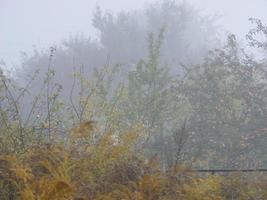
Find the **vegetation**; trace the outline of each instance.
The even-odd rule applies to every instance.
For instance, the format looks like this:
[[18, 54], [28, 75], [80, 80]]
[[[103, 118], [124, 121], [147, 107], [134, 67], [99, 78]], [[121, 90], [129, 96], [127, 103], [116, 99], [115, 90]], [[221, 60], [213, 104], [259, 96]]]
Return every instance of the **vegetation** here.
[[26, 152], [18, 155], [10, 154], [1, 155], [0, 159], [1, 167], [0, 176], [1, 199], [41, 200], [80, 199], [111, 199], [137, 199], [141, 200], [154, 199], [181, 199], [190, 200], [237, 199], [248, 200], [252, 198], [259, 199], [265, 199], [267, 194], [264, 189], [267, 185], [266, 179], [258, 178], [252, 182], [251, 177], [244, 177], [239, 174], [234, 174], [222, 177], [218, 176], [200, 176], [184, 167], [175, 166], [164, 173], [157, 164], [155, 158], [150, 159], [145, 162], [137, 158], [132, 149], [136, 141], [137, 135], [134, 133], [125, 133], [123, 137], [115, 139], [111, 133], [107, 133], [96, 140], [94, 136], [93, 124], [88, 122], [82, 124], [72, 131], [72, 140], [65, 144], [55, 142], [51, 144], [32, 147]]
[[[182, 26], [195, 27], [193, 11], [184, 4], [178, 5], [171, 0], [147, 8], [146, 12], [152, 33], [148, 34], [147, 52], [138, 52], [139, 44], [132, 41], [121, 43], [114, 57], [120, 65], [111, 59], [104, 59], [105, 53], [117, 45], [117, 39], [127, 40], [133, 29], [139, 32], [134, 34], [144, 46], [143, 37], [147, 31], [142, 29], [135, 15], [122, 13], [115, 18], [97, 8], [94, 18], [95, 27], [102, 33], [100, 41], [71, 40], [67, 49], [50, 49], [49, 54], [36, 52], [34, 56], [23, 60], [31, 72], [33, 66], [40, 64], [41, 69], [22, 81], [1, 73], [0, 82], [0, 200], [87, 200], [91, 199], [108, 200], [118, 199], [141, 200], [170, 200], [174, 199], [189, 200], [238, 200], [267, 199], [266, 187], [267, 183], [266, 174], [258, 172], [248, 174], [232, 173], [210, 174], [198, 173], [196, 169], [206, 169], [229, 168], [233, 169], [250, 168], [267, 168], [266, 146], [267, 88], [266, 53], [266, 27], [260, 20], [250, 19], [257, 26], [247, 34], [248, 48], [257, 48], [264, 53], [262, 60], [241, 47], [234, 35], [229, 35], [225, 45], [211, 50], [207, 54], [208, 45], [203, 44], [203, 54], [197, 53], [200, 57], [183, 63], [187, 53], [182, 52], [186, 45], [173, 34], [177, 32], [175, 25], [179, 24], [187, 16], [190, 21], [183, 21]], [[91, 76], [87, 77], [88, 64], [84, 54], [89, 52], [91, 56], [97, 55], [99, 60], [93, 60], [91, 64], [100, 66], [89, 69]], [[178, 55], [177, 61], [168, 63], [175, 51]], [[153, 26], [158, 17], [163, 20], [160, 27]], [[68, 78], [60, 83], [61, 72], [68, 74]], [[179, 51], [175, 49], [178, 42], [182, 42]], [[65, 61], [70, 68], [62, 70]], [[198, 37], [206, 36], [203, 31]], [[175, 18], [178, 14], [183, 15], [179, 18]], [[138, 17], [145, 15], [139, 12]], [[125, 33], [120, 27], [125, 27]]]

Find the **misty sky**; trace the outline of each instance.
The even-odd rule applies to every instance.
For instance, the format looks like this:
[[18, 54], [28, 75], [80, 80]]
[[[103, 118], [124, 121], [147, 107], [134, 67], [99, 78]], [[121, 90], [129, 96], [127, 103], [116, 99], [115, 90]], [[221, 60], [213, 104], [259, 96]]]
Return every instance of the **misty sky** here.
[[[42, 49], [58, 43], [65, 38], [72, 34], [83, 33], [86, 35], [92, 34], [91, 20], [90, 19], [97, 4], [104, 9], [107, 9], [114, 12], [122, 10], [128, 10], [142, 8], [146, 3], [156, 1], [154, 0], [68, 0], [0, 0], [0, 60], [4, 59], [9, 66], [19, 63], [20, 51], [30, 52], [34, 44], [38, 49]], [[267, 0], [184, 0], [191, 3], [196, 7], [202, 10], [203, 13], [212, 15], [216, 14], [222, 16], [218, 23], [231, 32], [243, 37], [251, 26], [247, 19], [250, 17], [256, 17], [262, 19], [263, 23], [267, 23]]]

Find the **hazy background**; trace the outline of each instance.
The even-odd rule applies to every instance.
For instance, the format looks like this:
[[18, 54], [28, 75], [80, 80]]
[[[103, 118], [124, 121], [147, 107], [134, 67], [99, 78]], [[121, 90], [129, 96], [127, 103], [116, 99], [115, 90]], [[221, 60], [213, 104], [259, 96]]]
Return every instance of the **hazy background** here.
[[[186, 0], [182, 1], [168, 0], [118, 0], [114, 1], [106, 0], [0, 0], [0, 71], [0, 77], [0, 134], [0, 149], [16, 149], [19, 143], [23, 148], [25, 140], [29, 147], [42, 142], [52, 141], [52, 131], [56, 137], [62, 137], [62, 141], [69, 137], [69, 130], [82, 122], [97, 122], [100, 129], [90, 136], [97, 138], [111, 130], [117, 138], [130, 130], [139, 134], [142, 138], [138, 139], [137, 149], [142, 151], [147, 158], [157, 155], [162, 168], [167, 169], [177, 164], [185, 164], [199, 168], [267, 168], [267, 66], [267, 0], [228, 0], [224, 1], [206, 0]], [[10, 74], [7, 69], [14, 69]]]
[[[92, 27], [91, 22], [92, 13], [97, 5], [106, 10], [114, 12], [122, 10], [129, 10], [141, 8], [146, 4], [150, 2], [155, 2], [155, 0], [89, 0], [4, 0], [0, 0], [0, 60], [3, 59], [9, 68], [19, 63], [20, 55], [21, 51], [30, 52], [34, 46], [38, 49], [42, 49], [58, 43], [63, 39], [81, 32], [86, 35], [97, 35]], [[247, 18], [252, 17], [260, 18], [263, 22], [267, 22], [267, 13], [266, 15], [267, 4], [266, 0], [207, 0], [185, 0], [209, 15], [217, 15], [221, 16], [218, 22], [225, 30], [237, 34], [240, 38], [244, 36], [251, 26]]]

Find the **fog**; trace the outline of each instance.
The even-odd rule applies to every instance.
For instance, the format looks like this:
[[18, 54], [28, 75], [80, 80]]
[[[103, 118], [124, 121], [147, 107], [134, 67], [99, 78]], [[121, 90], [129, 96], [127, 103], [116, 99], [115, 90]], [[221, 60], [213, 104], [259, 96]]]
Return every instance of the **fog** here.
[[[99, 5], [101, 8], [115, 12], [123, 10], [128, 10], [140, 9], [150, 2], [157, 2], [154, 0], [114, 0], [110, 1], [106, 0], [74, 0], [76, 1], [68, 0], [0, 0], [0, 58], [6, 62], [8, 67], [12, 67], [19, 64], [21, 52], [31, 52], [33, 47], [39, 49], [43, 49], [58, 43], [65, 38], [67, 38], [71, 35], [82, 33], [86, 35], [96, 36], [96, 32], [92, 27], [91, 18], [96, 5]], [[209, 15], [216, 15], [220, 17], [218, 23], [225, 31], [233, 33], [242, 38], [247, 32], [251, 26], [247, 18], [254, 17], [267, 21], [266, 8], [267, 10], [267, 1], [263, 0], [223, 0], [185, 0], [193, 5], [203, 13]]]
[[153, 199], [214, 200], [251, 199], [266, 200], [267, 170], [267, 0], [201, 0], [157, 0], [90, 0], [0, 0], [0, 199], [20, 200], [37, 199], [44, 200], [77, 199]]

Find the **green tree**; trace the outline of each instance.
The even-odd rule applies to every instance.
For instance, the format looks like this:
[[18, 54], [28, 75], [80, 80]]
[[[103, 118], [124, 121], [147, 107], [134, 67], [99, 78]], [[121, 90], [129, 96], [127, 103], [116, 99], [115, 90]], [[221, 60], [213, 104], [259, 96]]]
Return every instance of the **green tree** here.
[[265, 121], [267, 116], [266, 107], [267, 99], [266, 70], [263, 63], [257, 61], [243, 51], [238, 45], [234, 35], [230, 35], [227, 44], [224, 48], [213, 51], [203, 64], [186, 70], [183, 92], [190, 103], [192, 107], [191, 122], [191, 131], [196, 132], [195, 143], [191, 146], [202, 147], [202, 157], [203, 162], [207, 160], [206, 165], [213, 167], [232, 167], [257, 166], [261, 164], [266, 164], [266, 154], [264, 147], [267, 141], [264, 130], [266, 126]]
[[167, 140], [167, 139], [177, 127], [178, 128], [185, 116], [183, 114], [183, 109], [185, 110], [185, 106], [181, 107], [182, 103], [181, 98], [177, 92], [177, 85], [176, 76], [172, 75], [168, 66], [166, 65], [162, 65], [160, 61], [160, 48], [161, 48], [164, 36], [164, 32], [163, 28], [156, 39], [153, 34], [150, 34], [149, 39], [149, 55], [148, 60], [142, 60], [137, 64], [136, 68], [129, 72], [126, 89], [127, 92], [126, 97], [121, 104], [120, 109], [121, 114], [119, 120], [121, 120], [121, 125], [124, 129], [133, 125], [134, 124], [140, 124], [143, 126], [144, 140], [140, 148], [148, 150], [149, 155], [157, 154], [162, 160], [162, 164], [165, 166], [169, 165], [173, 159], [171, 154], [168, 154], [171, 141]]

